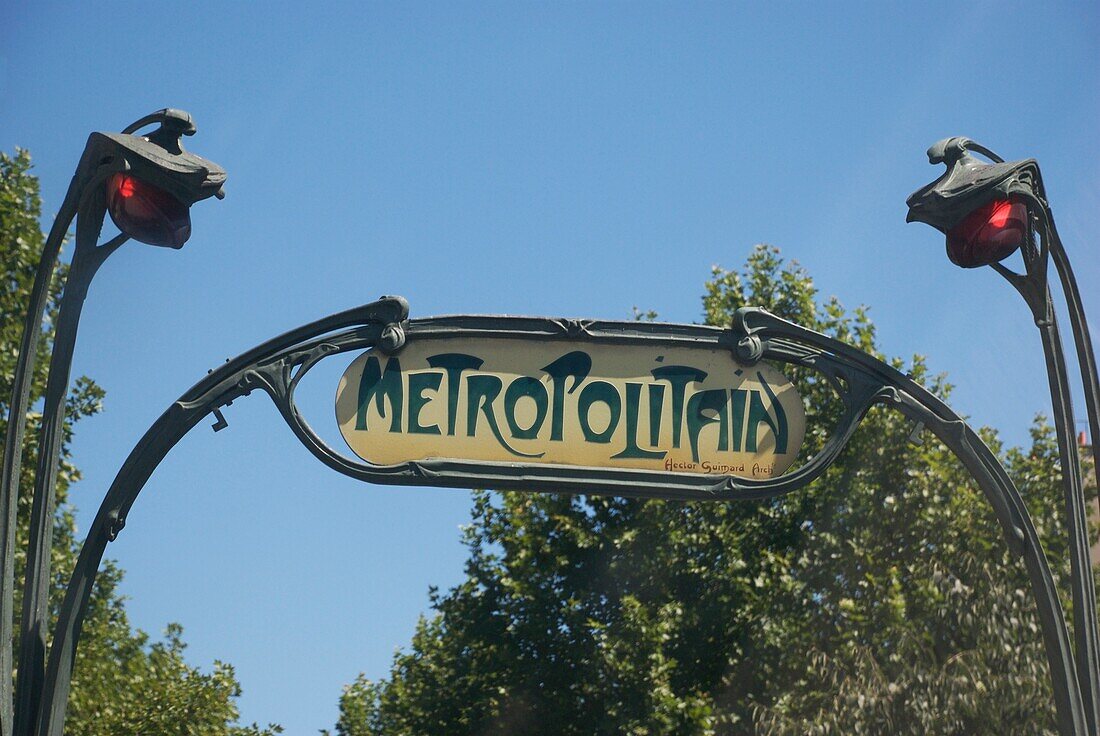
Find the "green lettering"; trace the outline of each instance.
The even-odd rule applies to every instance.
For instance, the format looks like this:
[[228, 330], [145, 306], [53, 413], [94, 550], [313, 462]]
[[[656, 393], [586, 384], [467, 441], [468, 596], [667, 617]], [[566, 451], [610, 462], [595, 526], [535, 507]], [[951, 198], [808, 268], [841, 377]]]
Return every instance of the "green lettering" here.
[[742, 452], [742, 439], [744, 432], [744, 420], [746, 403], [749, 391], [744, 389], [731, 389], [732, 403], [732, 448], [734, 452]]
[[768, 397], [775, 416], [774, 422], [762, 403], [757, 393], [753, 392], [749, 413], [749, 440], [752, 444], [751, 451], [756, 451], [756, 429], [760, 421], [765, 422], [772, 431], [776, 439], [775, 446], [775, 452], [779, 454], [787, 453], [788, 437], [788, 427], [785, 412], [775, 394], [761, 372], [757, 372], [757, 376], [760, 383]]
[[392, 413], [389, 431], [400, 433], [401, 427], [403, 397], [400, 362], [398, 358], [394, 357], [389, 358], [384, 372], [380, 369], [379, 359], [372, 355], [367, 360], [360, 381], [358, 393], [358, 405], [355, 430], [367, 430], [367, 415], [371, 398], [375, 399], [377, 411], [382, 418], [386, 417], [384, 398], [389, 400]]
[[[512, 381], [505, 394], [504, 407], [504, 412], [512, 437], [516, 439], [536, 439], [546, 416], [548, 404], [547, 388], [536, 378], [525, 376], [521, 376]], [[517, 402], [524, 397], [529, 397], [534, 400], [536, 409], [536, 416], [531, 426], [524, 429], [520, 427], [515, 415]]]
[[702, 382], [707, 376], [707, 372], [688, 366], [665, 366], [650, 371], [657, 380], [667, 380], [672, 386], [672, 432], [673, 448], [679, 448], [683, 418], [684, 398], [686, 385], [690, 382]]
[[480, 368], [484, 361], [474, 356], [457, 353], [447, 353], [428, 357], [427, 362], [432, 367], [445, 369], [447, 376], [447, 400], [448, 426], [447, 435], [454, 436], [456, 429], [456, 421], [460, 390], [461, 374], [463, 370], [476, 370]]
[[663, 406], [665, 390], [665, 386], [661, 384], [650, 384], [648, 387], [649, 409], [649, 433], [650, 439], [649, 444], [652, 446], [659, 446], [660, 440], [661, 423], [663, 412]]
[[[621, 399], [618, 392], [613, 385], [605, 381], [598, 380], [590, 383], [582, 390], [578, 400], [578, 414], [585, 442], [605, 444], [610, 442], [619, 420], [621, 413]], [[597, 433], [592, 430], [589, 420], [589, 415], [592, 405], [597, 402], [601, 402], [607, 405], [610, 412], [610, 417], [607, 428], [601, 432]]]
[[502, 382], [500, 378], [494, 375], [474, 375], [467, 378], [468, 391], [467, 396], [467, 435], [473, 438], [476, 434], [478, 411], [482, 413], [493, 435], [501, 446], [514, 455], [522, 457], [540, 457], [546, 453], [531, 454], [520, 452], [510, 447], [501, 435], [492, 404], [500, 393], [502, 386]]
[[[660, 459], [667, 455], [666, 451], [643, 450], [637, 444], [637, 436], [639, 407], [642, 384], [638, 383], [626, 382], [626, 448], [612, 457], [616, 459], [621, 458], [647, 458]], [[658, 444], [654, 442], [650, 444]]]
[[574, 351], [562, 356], [541, 369], [550, 375], [554, 387], [552, 408], [551, 441], [563, 441], [563, 423], [565, 388], [565, 382], [568, 377], [573, 377], [573, 383], [568, 389], [568, 393], [573, 393], [588, 375], [592, 367], [592, 359], [588, 354], [582, 351]]
[[[688, 401], [687, 421], [689, 440], [694, 463], [699, 461], [698, 442], [700, 433], [704, 427], [715, 422], [719, 422], [719, 431], [717, 447], [718, 452], [728, 450], [728, 394], [726, 389], [713, 389], [695, 392]], [[707, 416], [706, 411], [715, 412], [715, 416]]]
[[407, 432], [411, 434], [421, 434], [440, 435], [440, 428], [436, 425], [422, 426], [419, 422], [419, 414], [424, 405], [431, 400], [423, 396], [423, 392], [427, 389], [438, 391], [443, 377], [443, 373], [431, 372], [421, 372], [419, 373], [410, 373], [408, 377], [409, 389], [409, 411]]

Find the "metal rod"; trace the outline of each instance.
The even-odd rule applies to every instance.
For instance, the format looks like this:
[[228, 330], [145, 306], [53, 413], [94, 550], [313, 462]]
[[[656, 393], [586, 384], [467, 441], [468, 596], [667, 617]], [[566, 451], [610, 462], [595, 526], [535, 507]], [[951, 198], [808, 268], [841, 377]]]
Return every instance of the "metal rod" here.
[[20, 632], [19, 662], [14, 717], [16, 735], [29, 733], [33, 725], [44, 675], [53, 525], [56, 483], [62, 442], [71, 365], [81, 311], [94, 270], [78, 248], [65, 283], [50, 363], [38, 448], [38, 460], [35, 477]]
[[[45, 670], [46, 637], [49, 615], [50, 572], [57, 473], [59, 466], [72, 357], [83, 303], [92, 277], [108, 256], [130, 237], [123, 232], [102, 246], [96, 246], [106, 210], [106, 195], [101, 185], [111, 174], [128, 170], [139, 163], [158, 186], [183, 175], [187, 205], [209, 196], [222, 196], [220, 187], [226, 173], [210, 162], [181, 150], [177, 138], [196, 132], [189, 115], [179, 110], [166, 109], [141, 119], [123, 131], [126, 135], [147, 124], [159, 122], [162, 127], [148, 136], [122, 143], [117, 136], [92, 133], [43, 249], [34, 283], [14, 379], [0, 486], [0, 544], [3, 554], [0, 576], [0, 703], [0, 736], [25, 736], [35, 728]], [[25, 580], [20, 637], [20, 659], [14, 700], [12, 696], [14, 554], [23, 440], [37, 348], [52, 275], [64, 236], [75, 217], [77, 224], [75, 252], [63, 292], [49, 368], [39, 442]], [[165, 168], [162, 158], [165, 152], [177, 159], [173, 168]]]
[[1016, 530], [1005, 529], [1011, 547], [1013, 534], [1023, 543], [1023, 557], [1038, 612], [1053, 689], [1059, 732], [1061, 736], [1082, 736], [1093, 733], [1089, 728], [1086, 709], [1065, 616], [1049, 565], [1036, 531], [1017, 489], [995, 456], [968, 425], [960, 432], [956, 422], [946, 422], [940, 417], [927, 412], [927, 404], [920, 403], [921, 413], [914, 414], [912, 409], [902, 408], [903, 413], [926, 421], [930, 429], [964, 465], [989, 499], [999, 494], [1010, 502], [1017, 524]]
[[35, 723], [45, 669], [46, 639], [49, 623], [49, 602], [56, 487], [66, 412], [66, 405], [72, 361], [82, 308], [92, 279], [106, 258], [129, 238], [122, 233], [102, 246], [96, 246], [104, 215], [104, 194], [93, 188], [91, 195], [82, 197], [77, 218], [76, 248], [63, 291], [49, 368], [39, 440], [29, 533], [20, 634], [20, 653], [14, 703], [13, 733], [20, 736], [31, 732]]
[[1073, 414], [1065, 359], [1055, 318], [1052, 313], [1049, 323], [1039, 326], [1045, 356], [1057, 438], [1062, 465], [1062, 483], [1066, 507], [1070, 557], [1076, 668], [1083, 693], [1090, 734], [1095, 734], [1100, 717], [1100, 683], [1097, 676], [1100, 671], [1100, 648], [1098, 642], [1095, 589], [1090, 553], [1088, 525], [1078, 452], [1075, 440]]
[[58, 263], [60, 251], [69, 227], [75, 216], [80, 195], [77, 176], [73, 176], [58, 214], [48, 235], [41, 254], [33, 284], [14, 376], [5, 435], [2, 473], [0, 477], [0, 590], [0, 736], [10, 736], [14, 733], [13, 716], [13, 673], [14, 557], [20, 477], [22, 470], [22, 453], [30, 394], [37, 355], [37, 344], [40, 337], [52, 279]]
[[[1068, 258], [1054, 225], [1052, 214], [1047, 206], [1044, 210], [1050, 237], [1049, 249], [1065, 295], [1082, 384], [1092, 443], [1093, 468], [1100, 471], [1100, 446], [1096, 443], [1100, 434], [1100, 384], [1092, 342], [1079, 290]], [[1091, 626], [1093, 631], [1097, 629], [1094, 580], [1090, 566], [1086, 579], [1093, 600], [1089, 610], [1094, 616]], [[1089, 662], [1092, 683], [1100, 682], [1100, 657]], [[1091, 548], [1086, 518], [1086, 525], [1083, 531], [1088, 561], [1091, 567]], [[1079, 473], [1079, 449], [1071, 436], [1074, 469]], [[1084, 503], [1082, 494], [1082, 508]]]
[[1075, 345], [1084, 392], [1086, 410], [1089, 422], [1094, 468], [1100, 470], [1100, 380], [1090, 334], [1078, 287], [1067, 255], [1051, 219], [1047, 222], [1051, 232], [1050, 252], [1061, 282], [1069, 314], [1071, 331], [1074, 337]]
[[1100, 629], [1097, 622], [1096, 596], [1079, 453], [1075, 435], [1075, 423], [1066, 362], [1052, 296], [1048, 283], [1047, 258], [1049, 253], [1059, 272], [1069, 307], [1091, 424], [1095, 426], [1097, 419], [1096, 369], [1086, 323], [1075, 281], [1057, 235], [1048, 203], [1042, 196], [1040, 192], [1028, 191], [1020, 195], [1027, 204], [1040, 238], [1038, 251], [1034, 251], [1033, 236], [1029, 235], [1024, 249], [1026, 276], [1010, 279], [1031, 309], [1041, 336], [1062, 469], [1062, 484], [1066, 507], [1071, 569], [1071, 584], [1076, 665], [1089, 721], [1089, 734], [1100, 734]]

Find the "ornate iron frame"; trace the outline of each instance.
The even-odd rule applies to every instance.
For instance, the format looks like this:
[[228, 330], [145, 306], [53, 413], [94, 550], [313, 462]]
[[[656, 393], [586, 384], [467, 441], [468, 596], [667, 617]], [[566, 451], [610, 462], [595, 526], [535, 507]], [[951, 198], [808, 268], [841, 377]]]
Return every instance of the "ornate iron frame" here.
[[[168, 107], [135, 121], [120, 133], [91, 133], [39, 259], [14, 376], [0, 481], [0, 668], [6, 674], [0, 678], [0, 736], [31, 733], [38, 716], [46, 659], [46, 633], [49, 621], [48, 601], [56, 481], [59, 464], [70, 372], [82, 308], [94, 275], [109, 256], [130, 238], [125, 232], [97, 246], [106, 211], [105, 183], [112, 174], [126, 172], [168, 191], [187, 207], [210, 196], [224, 198], [225, 171], [215, 164], [183, 149], [180, 139], [197, 131], [189, 113]], [[58, 264], [61, 247], [72, 220], [76, 220], [76, 246], [63, 291], [50, 361], [38, 445], [38, 460], [35, 472], [20, 633], [19, 679], [12, 699], [12, 663], [15, 531], [26, 419], [37, 346], [53, 274]], [[140, 129], [153, 124], [160, 126], [146, 135], [135, 135]]]
[[[872, 405], [890, 406], [937, 436], [965, 465], [992, 506], [1013, 556], [1024, 560], [1037, 605], [1052, 679], [1060, 733], [1064, 736], [1082, 736], [1089, 731], [1065, 618], [1047, 560], [1023, 500], [994, 454], [953, 410], [916, 382], [874, 357], [834, 339], [754, 308], [738, 310], [731, 328], [648, 323], [463, 316], [408, 320], [408, 305], [401, 297], [384, 297], [378, 301], [307, 324], [264, 343], [217, 368], [172, 404], [144, 435], [123, 464], [92, 523], [68, 587], [51, 648], [42, 708], [35, 733], [39, 736], [61, 736], [73, 664], [89, 597], [106, 547], [124, 527], [129, 510], [158, 464], [184, 435], [210, 415], [216, 417], [215, 431], [226, 426], [220, 410], [259, 388], [271, 398], [291, 430], [313, 455], [333, 470], [364, 481], [394, 485], [507, 488], [535, 492], [600, 493], [656, 498], [724, 501], [778, 496], [801, 488], [824, 472], [841, 452]], [[717, 348], [729, 349], [742, 364], [764, 359], [817, 370], [830, 383], [845, 406], [836, 429], [817, 455], [789, 475], [763, 480], [548, 465], [437, 460], [382, 466], [348, 458], [327, 445], [305, 421], [295, 402], [295, 390], [308, 371], [324, 358], [369, 347], [393, 354], [407, 342], [459, 336]]]
[[[927, 150], [929, 163], [946, 165], [943, 175], [907, 197], [908, 221], [922, 221], [946, 233], [965, 217], [993, 199], [1024, 203], [1028, 213], [1028, 234], [1020, 248], [1025, 272], [1015, 272], [1000, 261], [989, 265], [1016, 289], [1028, 307], [1040, 334], [1062, 470], [1062, 482], [1069, 540], [1075, 660], [1090, 735], [1100, 733], [1100, 629], [1097, 622], [1096, 597], [1080, 458], [1074, 435], [1074, 418], [1067, 363], [1047, 276], [1052, 261], [1062, 286], [1077, 355], [1089, 425], [1093, 440], [1093, 463], [1100, 465], [1100, 383], [1089, 331], [1076, 280], [1053, 219], [1037, 161], [1032, 159], [1007, 162], [992, 150], [971, 139], [957, 136], [940, 140]], [[977, 159], [972, 151], [987, 157], [990, 164]]]

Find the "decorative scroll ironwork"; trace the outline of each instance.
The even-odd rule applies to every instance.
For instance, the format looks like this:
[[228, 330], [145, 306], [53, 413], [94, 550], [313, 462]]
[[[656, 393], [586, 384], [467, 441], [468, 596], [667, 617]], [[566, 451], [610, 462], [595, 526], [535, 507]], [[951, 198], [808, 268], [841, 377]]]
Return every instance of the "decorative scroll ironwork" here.
[[[739, 309], [731, 327], [513, 317], [458, 316], [408, 320], [408, 304], [398, 296], [388, 298], [314, 322], [269, 341], [214, 370], [179, 399], [148, 430], [126, 460], [93, 521], [68, 589], [50, 654], [45, 705], [38, 726], [38, 736], [61, 736], [72, 665], [90, 593], [106, 544], [118, 535], [144, 484], [167, 453], [193, 427], [232, 402], [259, 389], [270, 397], [291, 430], [307, 449], [325, 465], [348, 476], [373, 483], [509, 489], [539, 492], [596, 493], [655, 498], [722, 501], [773, 497], [801, 489], [820, 475], [835, 461], [872, 405], [890, 406], [931, 431], [966, 465], [992, 506], [1013, 555], [1024, 560], [1038, 608], [1051, 673], [1061, 733], [1066, 736], [1086, 734], [1086, 720], [1063, 613], [1045, 555], [1021, 497], [993, 453], [953, 410], [921, 386], [880, 360], [832, 338], [801, 327], [759, 309]], [[295, 402], [296, 389], [307, 373], [326, 357], [374, 347], [392, 353], [406, 342], [463, 336], [491, 336], [514, 339], [719, 348], [731, 351], [742, 362], [767, 360], [815, 370], [835, 389], [844, 408], [832, 434], [816, 454], [788, 475], [760, 480], [619, 469], [600, 469], [550, 465], [434, 460], [379, 466], [346, 456], [329, 446], [306, 421]]]

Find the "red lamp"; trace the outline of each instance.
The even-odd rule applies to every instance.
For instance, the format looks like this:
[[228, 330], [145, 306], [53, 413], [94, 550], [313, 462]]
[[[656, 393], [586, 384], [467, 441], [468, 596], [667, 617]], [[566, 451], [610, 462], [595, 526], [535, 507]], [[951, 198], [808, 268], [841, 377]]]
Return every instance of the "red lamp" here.
[[168, 192], [128, 173], [116, 173], [107, 179], [107, 208], [113, 221], [120, 231], [141, 242], [152, 245], [181, 248], [191, 235], [191, 225], [188, 206]]
[[947, 231], [947, 252], [952, 263], [965, 268], [974, 268], [998, 262], [1008, 257], [1025, 242], [1028, 232], [1028, 215], [1026, 204], [998, 198], [988, 202], [969, 213], [957, 224]]

